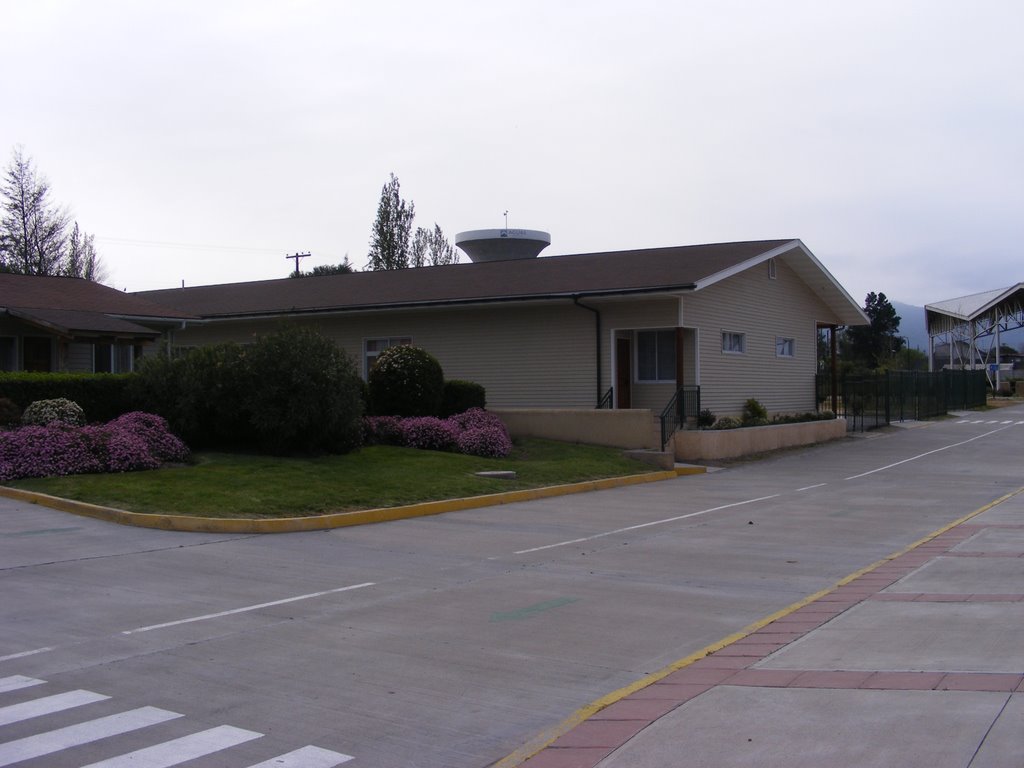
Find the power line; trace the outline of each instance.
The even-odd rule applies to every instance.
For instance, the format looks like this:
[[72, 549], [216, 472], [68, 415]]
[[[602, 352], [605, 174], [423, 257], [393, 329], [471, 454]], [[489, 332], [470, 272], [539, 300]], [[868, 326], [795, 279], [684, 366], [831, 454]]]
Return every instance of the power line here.
[[187, 243], [181, 243], [97, 236], [95, 241], [100, 242], [150, 247], [185, 249], [196, 249], [247, 252], [273, 253], [279, 254], [283, 248], [268, 248]]

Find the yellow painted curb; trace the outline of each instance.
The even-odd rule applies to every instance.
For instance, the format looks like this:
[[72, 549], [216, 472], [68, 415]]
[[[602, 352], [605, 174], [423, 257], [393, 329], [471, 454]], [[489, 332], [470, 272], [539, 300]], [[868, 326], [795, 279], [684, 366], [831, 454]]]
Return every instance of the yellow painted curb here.
[[136, 513], [8, 487], [0, 486], [0, 496], [40, 505], [70, 513], [125, 525], [183, 532], [195, 532], [241, 534], [315, 531], [405, 519], [614, 488], [672, 479], [685, 475], [703, 473], [704, 467], [682, 467], [671, 470], [569, 484], [409, 505], [303, 517], [266, 519], [242, 518], [210, 518], [175, 515]]
[[757, 621], [728, 636], [598, 699], [579, 709], [561, 723], [544, 731], [514, 752], [493, 764], [491, 768], [515, 768], [601, 710], [663, 679], [673, 673], [752, 634], [759, 629], [808, 605], [862, 576], [936, 538], [944, 533], [1023, 492], [1022, 487], [946, 525], [902, 549], [837, 581], [833, 586], [823, 589]]

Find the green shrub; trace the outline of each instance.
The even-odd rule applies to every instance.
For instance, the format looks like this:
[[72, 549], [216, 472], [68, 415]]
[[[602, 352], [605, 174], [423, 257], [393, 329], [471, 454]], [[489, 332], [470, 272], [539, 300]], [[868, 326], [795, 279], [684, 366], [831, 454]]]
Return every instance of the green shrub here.
[[275, 453], [345, 452], [359, 446], [361, 439], [363, 406], [361, 395], [361, 380], [350, 357], [326, 337], [311, 329], [296, 326], [285, 328], [262, 339], [245, 353], [245, 361], [250, 383], [244, 402], [257, 443], [264, 451]]
[[105, 422], [134, 409], [128, 389], [134, 374], [80, 374], [58, 373], [6, 372], [0, 374], [0, 396], [11, 400], [22, 410], [34, 401], [63, 398], [78, 403], [92, 422]]
[[371, 410], [374, 415], [413, 416], [435, 416], [440, 412], [444, 387], [443, 371], [438, 361], [423, 349], [411, 346], [395, 346], [387, 349], [379, 355], [368, 377], [369, 398]]
[[700, 428], [710, 428], [715, 424], [716, 418], [715, 414], [709, 409], [702, 409], [699, 413], [697, 421]]
[[44, 426], [55, 424], [74, 426], [81, 426], [85, 424], [86, 420], [83, 409], [76, 403], [65, 398], [48, 399], [32, 402], [26, 407], [21, 416], [22, 424], [28, 426]]
[[483, 386], [474, 382], [459, 380], [449, 380], [444, 382], [441, 411], [441, 417], [446, 418], [456, 414], [463, 413], [473, 408], [485, 409], [486, 405], [486, 391]]
[[768, 412], [764, 405], [754, 398], [750, 398], [744, 404], [742, 420], [746, 426], [754, 426], [766, 424], [768, 419]]
[[0, 397], [0, 428], [11, 426], [15, 426], [20, 423], [21, 409], [13, 400], [5, 397]]
[[713, 428], [717, 430], [732, 429], [738, 428], [742, 426], [742, 423], [736, 418], [728, 416], [724, 416], [715, 421]]
[[361, 439], [362, 385], [351, 359], [327, 338], [313, 330], [296, 327], [286, 327], [250, 345], [227, 344], [198, 348], [178, 357], [160, 355], [144, 360], [131, 387], [138, 408], [161, 415], [193, 448], [256, 448], [275, 454], [345, 451], [359, 445]]

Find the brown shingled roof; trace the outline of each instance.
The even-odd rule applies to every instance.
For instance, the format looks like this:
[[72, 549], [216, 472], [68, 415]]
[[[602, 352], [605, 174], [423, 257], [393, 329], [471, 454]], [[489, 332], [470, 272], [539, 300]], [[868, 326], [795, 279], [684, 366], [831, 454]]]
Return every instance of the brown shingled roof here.
[[161, 306], [136, 295], [128, 294], [92, 281], [75, 278], [0, 273], [0, 314], [7, 314], [59, 334], [74, 336], [156, 337], [160, 333], [138, 322], [163, 322], [191, 319], [192, 316], [170, 307]]
[[333, 311], [438, 304], [490, 302], [572, 296], [610, 295], [694, 289], [697, 283], [790, 243], [799, 244], [797, 240], [770, 240], [546, 257], [536, 259], [463, 264], [434, 267], [240, 283], [141, 292], [137, 296], [206, 318], [300, 312]]
[[165, 319], [189, 319], [190, 315], [170, 307], [157, 304], [139, 295], [122, 292], [99, 283], [78, 278], [57, 277], [0, 273], [0, 308], [73, 310], [122, 317]]

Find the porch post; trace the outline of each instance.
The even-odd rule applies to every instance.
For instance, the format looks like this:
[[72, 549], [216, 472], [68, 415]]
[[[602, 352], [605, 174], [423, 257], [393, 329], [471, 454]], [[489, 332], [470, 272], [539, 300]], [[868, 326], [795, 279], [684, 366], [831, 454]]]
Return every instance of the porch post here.
[[838, 376], [837, 353], [837, 326], [833, 324], [830, 328], [830, 380], [831, 402], [831, 409], [834, 414], [838, 415]]
[[677, 390], [683, 386], [685, 381], [684, 376], [685, 371], [684, 360], [684, 329], [681, 327], [676, 327], [675, 333], [676, 369], [675, 373]]

